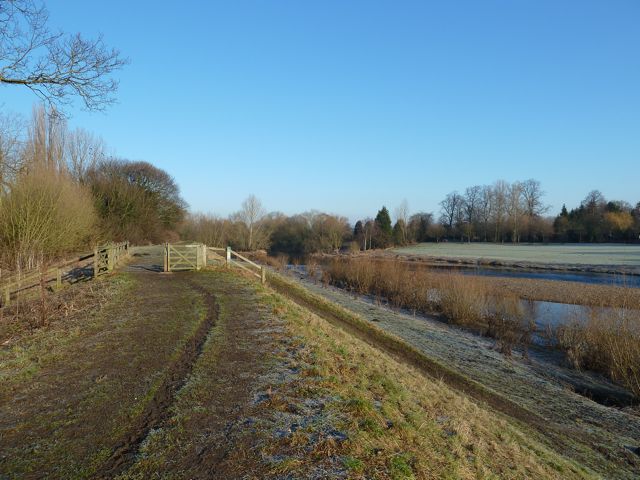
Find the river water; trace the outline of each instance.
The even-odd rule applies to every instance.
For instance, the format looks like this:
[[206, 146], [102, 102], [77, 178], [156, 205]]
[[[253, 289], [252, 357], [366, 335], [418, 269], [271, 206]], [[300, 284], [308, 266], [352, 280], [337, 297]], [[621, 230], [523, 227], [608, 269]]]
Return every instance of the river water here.
[[570, 272], [538, 271], [505, 269], [501, 269], [482, 267], [469, 267], [461, 266], [457, 267], [445, 266], [429, 266], [432, 268], [440, 270], [454, 271], [467, 275], [475, 275], [493, 277], [518, 278], [523, 278], [543, 280], [567, 281], [591, 284], [625, 286], [635, 288], [640, 288], [640, 276], [636, 275], [619, 275], [602, 273], [582, 272]]

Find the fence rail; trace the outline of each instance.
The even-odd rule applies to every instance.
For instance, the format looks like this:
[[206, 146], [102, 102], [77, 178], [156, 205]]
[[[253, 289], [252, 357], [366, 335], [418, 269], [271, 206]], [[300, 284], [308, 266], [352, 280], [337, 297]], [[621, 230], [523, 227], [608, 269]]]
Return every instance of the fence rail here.
[[165, 243], [164, 266], [164, 272], [191, 270], [199, 270], [209, 263], [228, 267], [232, 266], [237, 267], [259, 278], [263, 284], [266, 282], [266, 272], [263, 266], [257, 264], [230, 248], [209, 247], [203, 244], [189, 244], [185, 245]]
[[61, 288], [64, 278], [70, 279], [70, 271], [80, 268], [79, 264], [84, 261], [93, 259], [91, 276], [94, 278], [100, 275], [110, 272], [125, 257], [129, 255], [129, 241], [119, 243], [111, 243], [94, 248], [93, 253], [44, 269], [31, 270], [20, 274], [15, 274], [0, 280], [0, 308], [11, 304], [12, 299], [36, 287], [44, 287], [55, 282], [55, 289]]

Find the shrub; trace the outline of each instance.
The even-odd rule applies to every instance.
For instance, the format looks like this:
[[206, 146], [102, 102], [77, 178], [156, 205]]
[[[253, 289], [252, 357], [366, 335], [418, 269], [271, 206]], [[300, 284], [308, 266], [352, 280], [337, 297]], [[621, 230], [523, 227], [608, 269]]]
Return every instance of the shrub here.
[[0, 201], [0, 243], [2, 250], [3, 260], [18, 269], [32, 268], [48, 262], [64, 254], [87, 246], [92, 236], [96, 218], [90, 193], [84, 188], [71, 180], [67, 175], [44, 168], [32, 170], [18, 177], [11, 189]]

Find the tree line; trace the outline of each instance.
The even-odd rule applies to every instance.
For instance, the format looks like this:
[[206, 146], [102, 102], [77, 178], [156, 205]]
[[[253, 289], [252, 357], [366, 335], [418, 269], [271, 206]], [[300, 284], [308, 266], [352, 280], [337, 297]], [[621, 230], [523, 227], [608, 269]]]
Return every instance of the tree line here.
[[357, 220], [353, 226], [343, 216], [314, 211], [288, 216], [278, 212], [267, 213], [258, 199], [252, 195], [243, 204], [241, 209], [225, 219], [213, 215], [193, 214], [187, 217], [180, 232], [183, 237], [198, 240], [208, 244], [221, 246], [230, 245], [235, 249], [248, 250], [264, 249], [274, 253], [282, 252], [295, 255], [344, 250], [357, 251], [407, 245], [414, 243], [448, 241], [512, 243], [531, 242], [628, 242], [637, 241], [640, 234], [640, 202], [634, 207], [623, 201], [608, 200], [598, 191], [591, 191], [579, 206], [569, 211], [563, 206], [561, 212], [555, 217], [548, 215], [549, 207], [543, 202], [544, 192], [539, 181], [530, 179], [525, 181], [512, 183], [498, 181], [491, 185], [469, 187], [461, 194], [456, 191], [449, 193], [440, 203], [439, 216], [423, 211], [411, 214], [406, 200], [394, 209], [394, 222], [387, 206], [382, 206], [373, 217]]
[[490, 241], [498, 243], [543, 242], [624, 242], [637, 241], [640, 235], [640, 202], [633, 206], [626, 201], [606, 200], [602, 193], [596, 190], [589, 192], [579, 206], [569, 211], [565, 205], [556, 217], [547, 215], [549, 208], [543, 201], [544, 192], [539, 181], [530, 179], [512, 183], [497, 181], [493, 185], [468, 187], [462, 195], [456, 191], [449, 193], [440, 203], [441, 208], [439, 221], [443, 238], [462, 241]]

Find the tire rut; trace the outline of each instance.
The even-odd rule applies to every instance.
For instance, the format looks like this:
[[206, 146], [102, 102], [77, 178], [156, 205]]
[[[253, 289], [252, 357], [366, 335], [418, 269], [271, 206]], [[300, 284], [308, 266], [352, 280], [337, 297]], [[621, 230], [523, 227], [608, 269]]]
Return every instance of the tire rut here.
[[219, 318], [219, 308], [214, 295], [194, 283], [190, 282], [191, 287], [203, 295], [206, 311], [205, 317], [195, 332], [187, 341], [178, 359], [172, 363], [167, 372], [164, 380], [142, 412], [133, 423], [118, 445], [113, 450], [112, 454], [99, 470], [94, 477], [98, 479], [110, 479], [124, 472], [134, 464], [141, 445], [147, 437], [151, 430], [161, 427], [170, 415], [170, 408], [174, 402], [176, 393], [183, 387], [201, 354], [205, 343], [211, 330], [216, 324]]

